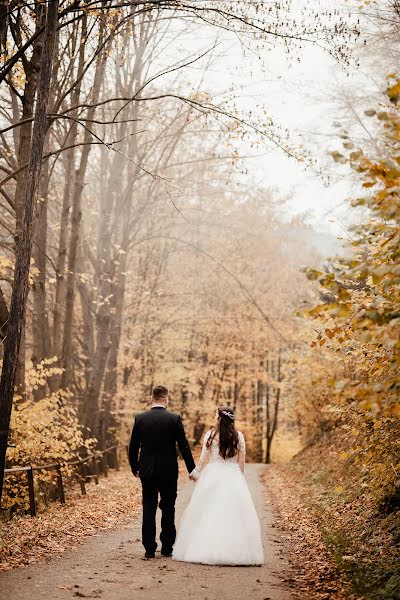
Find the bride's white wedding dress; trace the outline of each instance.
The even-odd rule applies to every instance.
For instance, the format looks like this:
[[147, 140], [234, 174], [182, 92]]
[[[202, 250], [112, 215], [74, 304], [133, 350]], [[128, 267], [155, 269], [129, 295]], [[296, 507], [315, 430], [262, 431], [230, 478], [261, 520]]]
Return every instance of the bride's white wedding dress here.
[[260, 522], [243, 473], [245, 460], [245, 439], [239, 431], [239, 451], [233, 458], [223, 459], [219, 453], [219, 441], [214, 439], [210, 448], [207, 448], [207, 442], [212, 432], [210, 430], [205, 436], [200, 461], [192, 474], [199, 478], [189, 503], [182, 517], [173, 552], [173, 559], [188, 562], [216, 565], [258, 565], [264, 562]]

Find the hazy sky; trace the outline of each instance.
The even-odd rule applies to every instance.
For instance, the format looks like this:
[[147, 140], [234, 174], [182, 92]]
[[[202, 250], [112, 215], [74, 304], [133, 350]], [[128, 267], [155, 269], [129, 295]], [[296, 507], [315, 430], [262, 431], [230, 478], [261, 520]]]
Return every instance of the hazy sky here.
[[[291, 61], [285, 57], [284, 49], [279, 44], [262, 50], [253, 46], [247, 51], [234, 35], [227, 32], [218, 33], [209, 26], [198, 27], [173, 41], [164, 54], [165, 65], [175, 63], [178, 54], [182, 61], [189, 57], [200, 54], [217, 43], [216, 48], [199, 62], [185, 69], [183, 88], [187, 85], [188, 92], [202, 78], [201, 89], [209, 92], [215, 102], [235, 96], [238, 109], [245, 111], [251, 110], [262, 122], [265, 110], [272, 117], [274, 122], [290, 130], [290, 139], [297, 144], [303, 144], [318, 161], [318, 166], [326, 176], [332, 176], [328, 184], [314, 171], [305, 169], [300, 163], [288, 157], [278, 148], [262, 145], [252, 148], [245, 142], [238, 147], [241, 154], [262, 154], [256, 158], [246, 159], [249, 184], [256, 183], [277, 188], [283, 194], [289, 193], [293, 196], [289, 203], [290, 210], [295, 213], [307, 211], [316, 229], [347, 237], [346, 226], [351, 223], [352, 215], [344, 200], [353, 195], [352, 184], [345, 167], [339, 168], [329, 156], [329, 151], [341, 149], [341, 141], [334, 123], [341, 117], [340, 100], [335, 99], [342, 87], [358, 89], [364, 74], [354, 66], [347, 70], [339, 64], [322, 48], [305, 44], [301, 50], [294, 48]], [[210, 64], [207, 69], [204, 75], [204, 66]]]

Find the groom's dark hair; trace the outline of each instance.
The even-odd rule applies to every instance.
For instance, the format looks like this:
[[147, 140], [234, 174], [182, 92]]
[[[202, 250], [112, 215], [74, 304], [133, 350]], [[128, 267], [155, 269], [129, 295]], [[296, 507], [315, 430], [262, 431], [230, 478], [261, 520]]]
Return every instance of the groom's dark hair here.
[[166, 399], [169, 393], [168, 388], [167, 388], [163, 386], [155, 386], [152, 391], [152, 396], [153, 398], [158, 400], [162, 400]]

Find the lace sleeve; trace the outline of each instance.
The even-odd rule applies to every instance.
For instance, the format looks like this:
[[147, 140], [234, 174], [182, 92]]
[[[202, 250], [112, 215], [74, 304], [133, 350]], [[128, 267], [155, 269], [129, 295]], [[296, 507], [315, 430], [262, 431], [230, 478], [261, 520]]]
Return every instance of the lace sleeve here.
[[210, 455], [210, 448], [207, 448], [207, 442], [211, 434], [211, 431], [208, 431], [204, 438], [201, 455], [198, 463], [195, 468], [190, 474], [197, 479], [200, 475], [201, 471], [208, 462]]
[[246, 455], [246, 447], [245, 440], [243, 435], [240, 431], [239, 434], [239, 440], [238, 457], [238, 461], [242, 474], [244, 471]]

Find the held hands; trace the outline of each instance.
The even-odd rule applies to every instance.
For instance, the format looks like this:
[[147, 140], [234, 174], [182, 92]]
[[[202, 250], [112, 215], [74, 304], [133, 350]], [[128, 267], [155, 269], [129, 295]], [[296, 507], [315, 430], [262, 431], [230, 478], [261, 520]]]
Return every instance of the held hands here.
[[196, 482], [198, 478], [192, 473], [190, 474], [189, 475], [189, 479], [194, 482]]

